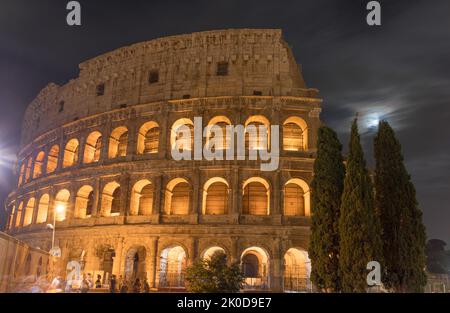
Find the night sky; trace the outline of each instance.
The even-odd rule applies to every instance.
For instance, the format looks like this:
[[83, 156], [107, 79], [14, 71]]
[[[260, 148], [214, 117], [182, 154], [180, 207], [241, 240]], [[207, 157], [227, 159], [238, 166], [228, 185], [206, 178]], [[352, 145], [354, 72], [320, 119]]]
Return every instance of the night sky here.
[[346, 150], [351, 119], [359, 112], [361, 129], [368, 164], [373, 167], [372, 152], [373, 136], [376, 129], [372, 126], [378, 118], [387, 119], [395, 129], [401, 142], [407, 167], [415, 184], [429, 238], [440, 238], [450, 243], [450, 167], [450, 1], [400, 1], [382, 1], [382, 26], [369, 27], [366, 23], [366, 0], [262, 1], [229, 0], [189, 1], [133, 1], [91, 0], [79, 1], [82, 6], [82, 26], [74, 27], [66, 26], [66, 0], [0, 0], [0, 203], [13, 188], [11, 167], [18, 149], [22, 116], [26, 107], [42, 88], [50, 82], [62, 84], [77, 76], [79, 63], [103, 53], [123, 46], [164, 36], [207, 30], [230, 28], [281, 28], [303, 70], [303, 74], [308, 87], [318, 88], [324, 101], [322, 120], [337, 131]]

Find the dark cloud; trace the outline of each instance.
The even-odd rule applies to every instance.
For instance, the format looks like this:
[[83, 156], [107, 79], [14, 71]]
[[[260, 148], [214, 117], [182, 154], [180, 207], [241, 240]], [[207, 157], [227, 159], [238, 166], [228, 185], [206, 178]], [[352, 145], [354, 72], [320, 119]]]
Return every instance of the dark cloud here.
[[[65, 1], [49, 1], [0, 0], [0, 153], [14, 154], [17, 148], [22, 114], [26, 106], [43, 86], [50, 82], [63, 83], [77, 75], [79, 63], [104, 52], [132, 43], [168, 35], [213, 29], [243, 27], [282, 28], [302, 68], [307, 84], [320, 90], [324, 101], [322, 119], [339, 132], [342, 141], [346, 147], [350, 121], [358, 111], [368, 162], [374, 164], [370, 156], [374, 129], [371, 125], [379, 118], [387, 119], [396, 130], [402, 144], [407, 166], [416, 185], [419, 200], [429, 236], [441, 238], [450, 242], [450, 183], [446, 176], [450, 169], [450, 129], [447, 125], [450, 118], [450, 34], [450, 1], [382, 1], [382, 27], [368, 27], [365, 21], [367, 0], [268, 1], [123, 1], [99, 0], [81, 1], [83, 27], [72, 28], [65, 25]], [[0, 169], [0, 189], [3, 197], [12, 188], [4, 183], [12, 177], [3, 165]]]

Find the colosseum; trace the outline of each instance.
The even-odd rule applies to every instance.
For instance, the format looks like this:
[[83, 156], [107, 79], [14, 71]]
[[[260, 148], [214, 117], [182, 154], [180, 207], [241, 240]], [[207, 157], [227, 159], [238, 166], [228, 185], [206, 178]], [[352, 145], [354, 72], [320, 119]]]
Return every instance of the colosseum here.
[[[117, 49], [81, 63], [78, 77], [62, 85], [49, 83], [29, 105], [24, 116], [20, 149], [15, 168], [17, 176], [16, 186], [6, 201], [9, 217], [7, 233], [33, 246], [49, 251], [53, 245], [60, 248], [60, 275], [66, 275], [67, 265], [74, 261], [80, 264], [81, 273], [100, 274], [105, 285], [112, 274], [127, 280], [146, 279], [154, 290], [183, 290], [185, 269], [199, 258], [207, 258], [217, 251], [225, 251], [230, 262], [240, 262], [245, 278], [245, 290], [290, 291], [311, 291], [308, 250], [310, 218], [310, 183], [312, 178], [321, 103], [317, 89], [307, 88], [301, 70], [279, 29], [232, 29], [201, 32], [160, 38]], [[193, 131], [194, 117], [202, 117], [202, 126], [251, 125], [279, 125], [279, 166], [273, 171], [260, 171], [261, 159], [204, 160], [174, 160], [171, 152], [178, 135], [177, 129], [183, 125]], [[235, 142], [231, 137], [224, 137], [222, 150]], [[262, 148], [246, 142], [246, 153]]]

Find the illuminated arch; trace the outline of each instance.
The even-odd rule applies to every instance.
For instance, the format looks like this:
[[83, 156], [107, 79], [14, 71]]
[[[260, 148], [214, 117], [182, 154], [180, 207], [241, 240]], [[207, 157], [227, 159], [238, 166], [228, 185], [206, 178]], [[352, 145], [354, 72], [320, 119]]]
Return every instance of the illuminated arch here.
[[47, 222], [48, 212], [50, 200], [49, 194], [45, 194], [41, 196], [38, 205], [38, 210], [36, 222], [38, 224]]
[[18, 227], [20, 227], [21, 223], [22, 214], [23, 206], [23, 202], [20, 202], [17, 208], [15, 224], [16, 229]]
[[35, 204], [35, 198], [33, 197], [29, 199], [25, 208], [24, 217], [23, 226], [27, 226], [31, 224], [32, 222]]
[[125, 126], [122, 126], [115, 128], [111, 133], [109, 141], [109, 146], [108, 157], [111, 158], [122, 157], [126, 156], [128, 143], [128, 130]]
[[270, 209], [270, 186], [268, 182], [263, 178], [259, 177], [251, 177], [244, 182], [243, 187], [243, 202], [242, 206], [243, 210], [243, 214], [256, 215], [269, 215]]
[[40, 151], [37, 155], [35, 159], [33, 174], [33, 178], [37, 178], [43, 175], [43, 167], [45, 155], [45, 153], [44, 151]]
[[186, 253], [185, 249], [181, 246], [175, 245], [166, 248], [162, 250], [160, 257], [159, 284], [159, 288], [184, 288], [184, 276], [187, 264], [187, 260]]
[[166, 187], [165, 196], [165, 200], [164, 213], [170, 215], [186, 215], [189, 213], [190, 193], [190, 184], [186, 179], [182, 178], [175, 178], [168, 183]]
[[[70, 192], [66, 189], [62, 189], [56, 194], [54, 204], [53, 211], [55, 215], [56, 213], [56, 220], [58, 221], [62, 221], [66, 219], [66, 213], [69, 208], [69, 206]], [[60, 206], [65, 209], [61, 211], [59, 211], [56, 209]]]
[[25, 182], [28, 182], [29, 181], [31, 177], [32, 163], [32, 159], [30, 156], [27, 160], [26, 165], [25, 178]]
[[150, 154], [158, 152], [159, 142], [159, 134], [160, 132], [158, 123], [154, 121], [150, 121], [145, 123], [140, 127], [137, 140], [137, 154]]
[[66, 168], [74, 165], [78, 162], [78, 158], [79, 142], [77, 139], [72, 139], [67, 142], [67, 143], [65, 147], [63, 161], [63, 168]]
[[55, 171], [58, 165], [59, 153], [59, 146], [57, 145], [53, 145], [49, 151], [48, 153], [47, 160], [46, 174], [52, 173]]
[[25, 163], [22, 163], [21, 167], [20, 168], [18, 180], [18, 186], [21, 186], [23, 184], [25, 171]]
[[[231, 137], [227, 134], [226, 130], [226, 126], [231, 125], [232, 125], [230, 119], [225, 116], [214, 116], [209, 122], [207, 126], [210, 127], [214, 125], [220, 127], [222, 131], [222, 142], [219, 144], [215, 144], [215, 149], [220, 150], [224, 150], [229, 148], [231, 144]], [[209, 129], [208, 128], [208, 132], [206, 136], [206, 144], [208, 144], [212, 137], [211, 137], [214, 132]]]
[[137, 279], [144, 280], [146, 277], [146, 254], [147, 254], [145, 246], [132, 246], [127, 252], [125, 258], [125, 267], [124, 272], [126, 279], [133, 282]]
[[285, 183], [284, 198], [284, 215], [299, 215], [310, 216], [311, 212], [310, 203], [310, 189], [308, 185], [304, 180], [297, 178], [292, 178]]
[[132, 190], [130, 208], [130, 215], [148, 215], [152, 214], [153, 204], [153, 194], [154, 190], [153, 185], [150, 180], [144, 179], [135, 183]]
[[307, 123], [302, 118], [295, 116], [291, 116], [284, 121], [283, 126], [283, 149], [286, 150], [293, 151], [308, 150], [308, 130]]
[[[174, 122], [171, 128], [170, 137], [170, 142], [172, 150], [176, 147], [176, 143], [179, 142], [181, 147], [187, 147], [186, 150], [193, 150], [194, 134], [194, 125], [191, 119], [187, 118], [181, 118]], [[183, 125], [189, 127], [190, 131], [190, 138], [183, 138], [183, 133], [178, 133], [179, 128]]]
[[74, 217], [77, 218], [86, 218], [91, 216], [92, 214], [94, 202], [93, 191], [93, 187], [89, 185], [83, 185], [78, 191], [76, 196], [74, 213]]
[[222, 215], [228, 213], [228, 201], [229, 185], [227, 181], [223, 178], [219, 177], [213, 177], [207, 181], [204, 185], [203, 190], [202, 214], [211, 215]]
[[227, 254], [226, 253], [225, 249], [219, 246], [213, 246], [208, 248], [201, 253], [201, 259], [208, 260], [210, 260], [214, 254], [221, 252], [225, 254]]
[[102, 146], [102, 135], [99, 131], [95, 131], [90, 133], [86, 139], [85, 147], [84, 152], [84, 156], [83, 163], [89, 163], [98, 162], [100, 159], [101, 152]]
[[285, 291], [298, 292], [302, 292], [311, 291], [312, 287], [310, 279], [311, 267], [311, 260], [309, 259], [308, 252], [302, 249], [294, 248], [290, 248], [284, 255], [283, 261], [284, 259], [283, 283]]
[[121, 205], [120, 188], [120, 184], [114, 181], [105, 185], [102, 195], [101, 216], [119, 216], [120, 214]]
[[241, 255], [241, 265], [244, 278], [244, 289], [268, 289], [270, 284], [269, 279], [270, 274], [269, 271], [269, 255], [265, 249], [256, 246], [252, 246], [244, 250]]
[[[244, 125], [246, 130], [245, 135], [245, 144], [246, 150], [255, 150], [268, 149], [270, 146], [270, 123], [268, 119], [264, 116], [260, 115], [254, 115], [249, 117], [246, 121]], [[259, 131], [259, 126], [262, 125], [266, 128], [266, 135], [267, 141], [265, 146], [264, 141]], [[256, 133], [254, 134], [251, 132], [249, 126], [252, 125], [256, 127]], [[250, 136], [254, 136], [255, 134], [257, 137], [253, 145], [250, 139]]]

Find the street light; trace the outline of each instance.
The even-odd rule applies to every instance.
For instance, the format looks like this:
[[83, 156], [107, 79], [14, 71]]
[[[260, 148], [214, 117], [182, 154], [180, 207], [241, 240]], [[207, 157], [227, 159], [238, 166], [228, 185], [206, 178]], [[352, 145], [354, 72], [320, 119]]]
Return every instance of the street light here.
[[65, 206], [62, 204], [60, 204], [56, 206], [55, 211], [53, 215], [53, 224], [47, 224], [47, 227], [51, 229], [52, 229], [52, 246], [51, 251], [53, 251], [54, 247], [55, 238], [56, 222], [56, 215], [58, 214], [62, 214], [65, 210]]

